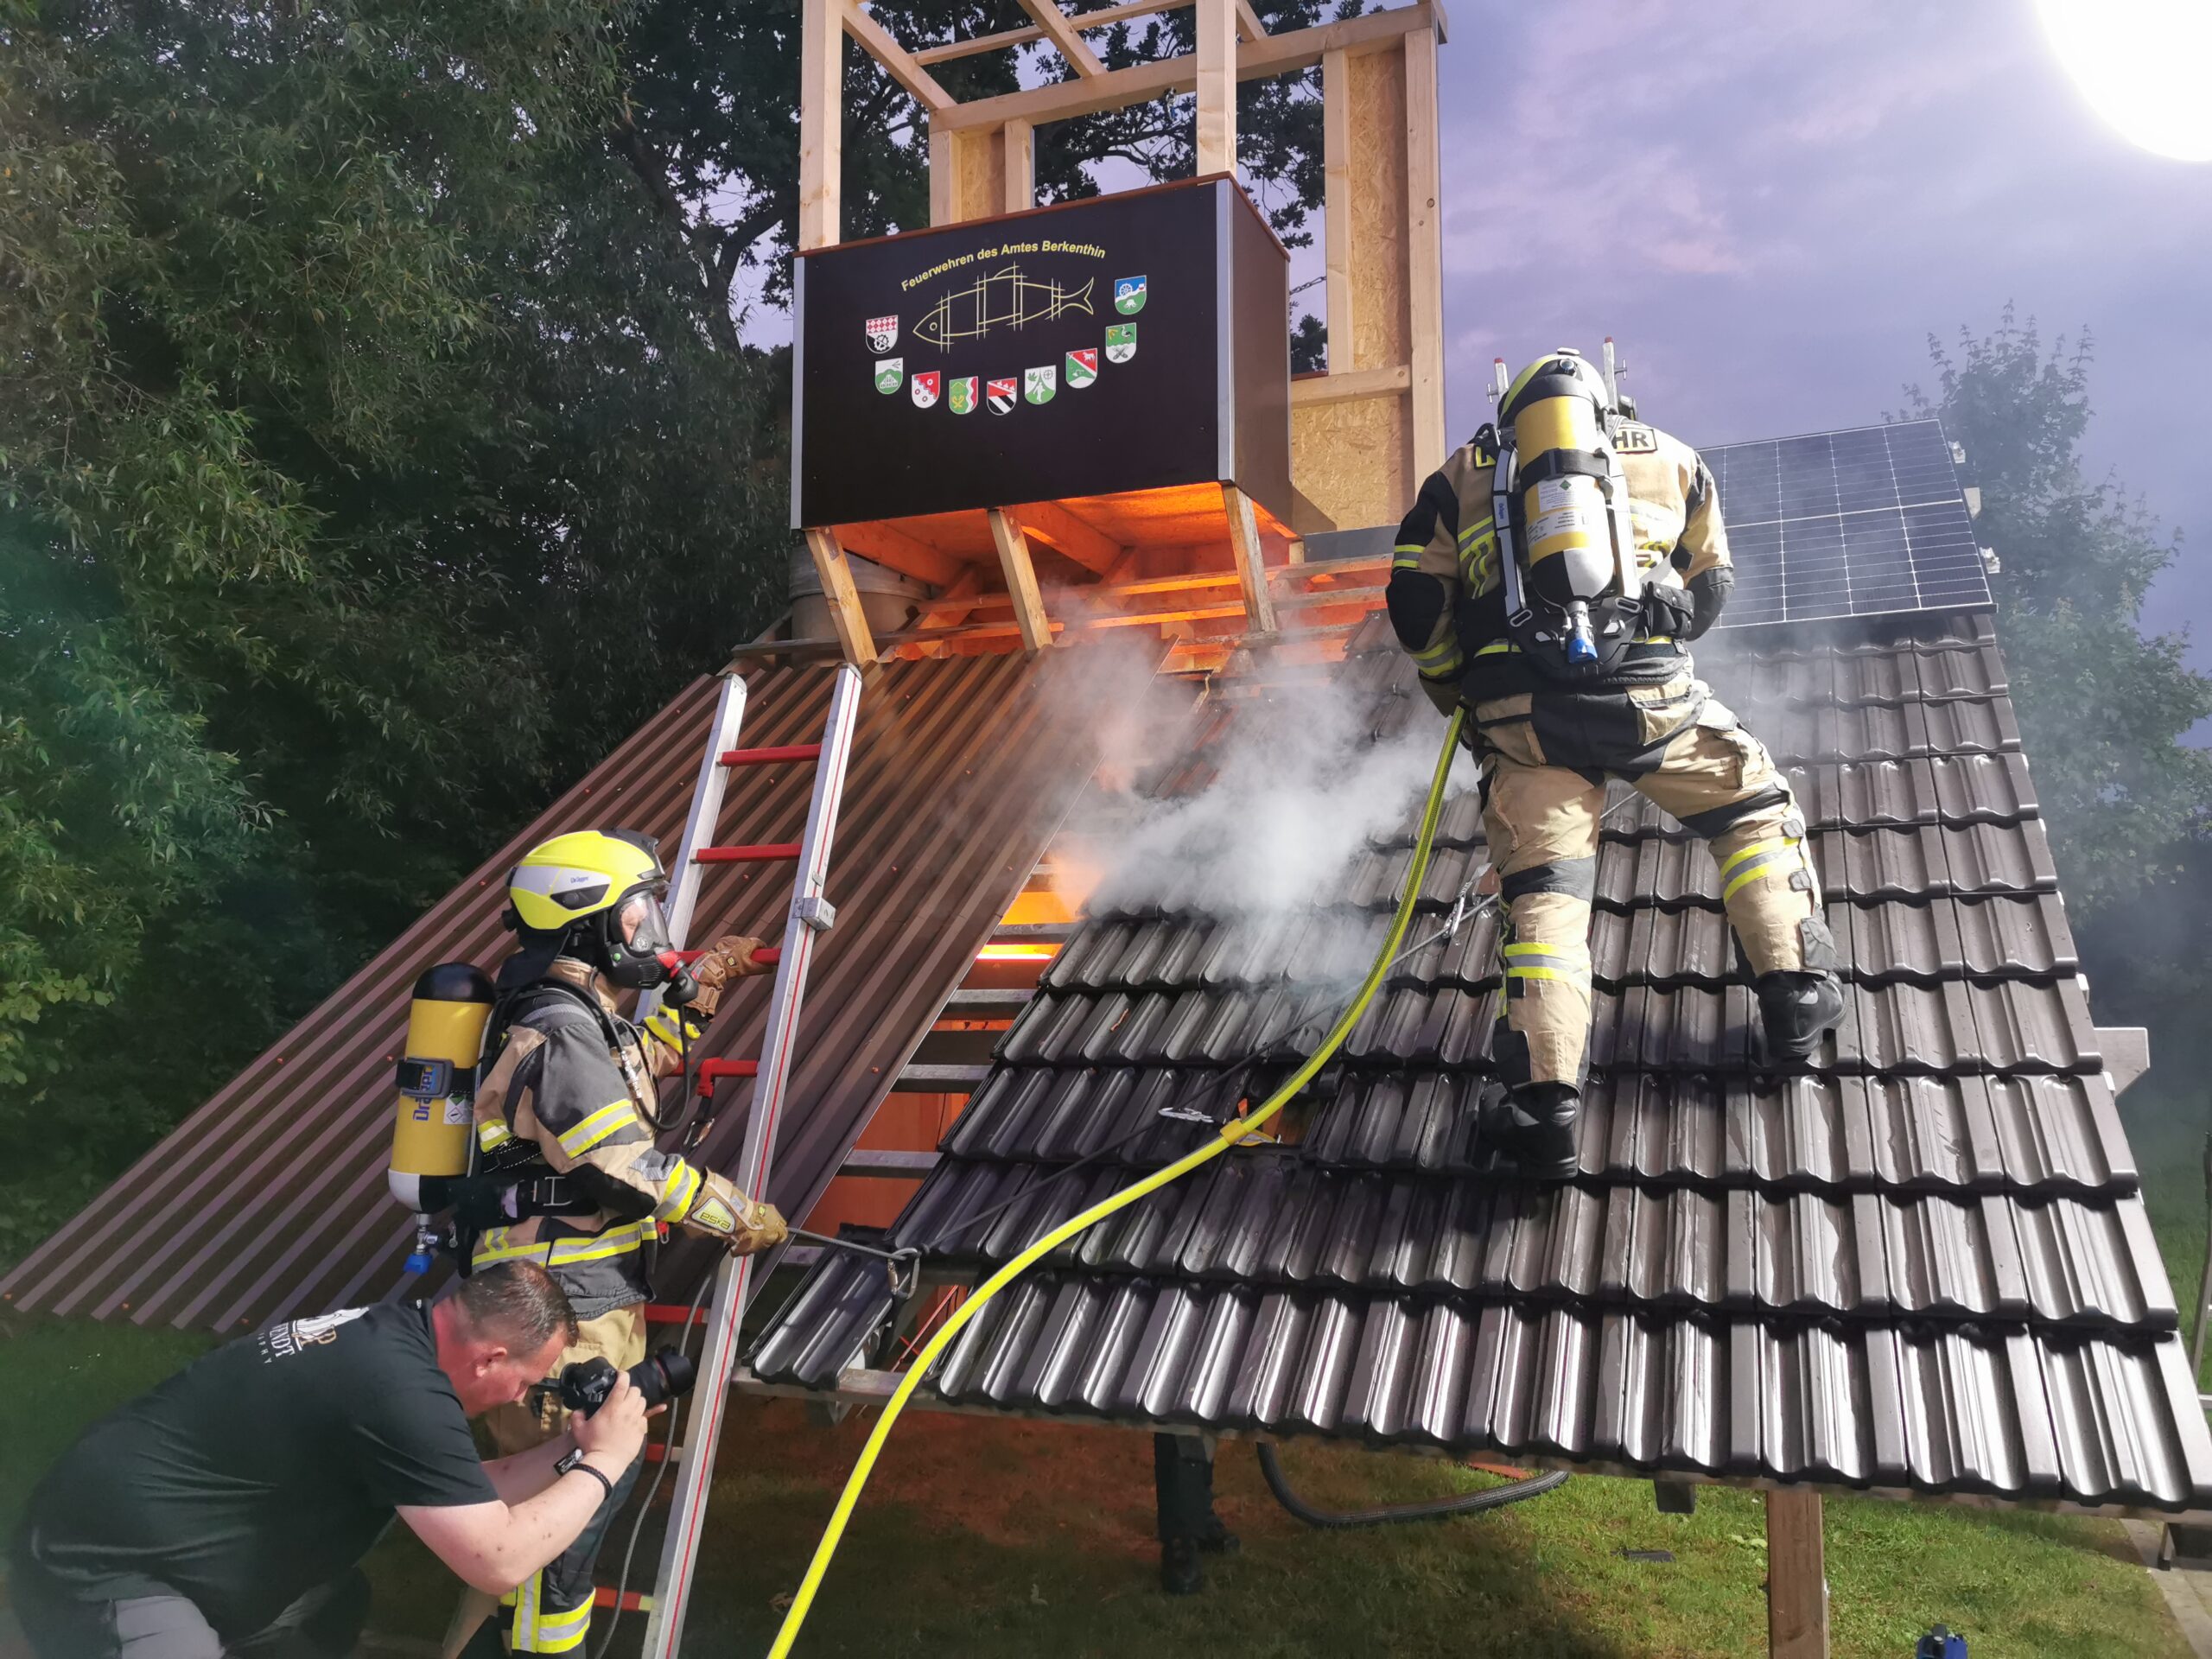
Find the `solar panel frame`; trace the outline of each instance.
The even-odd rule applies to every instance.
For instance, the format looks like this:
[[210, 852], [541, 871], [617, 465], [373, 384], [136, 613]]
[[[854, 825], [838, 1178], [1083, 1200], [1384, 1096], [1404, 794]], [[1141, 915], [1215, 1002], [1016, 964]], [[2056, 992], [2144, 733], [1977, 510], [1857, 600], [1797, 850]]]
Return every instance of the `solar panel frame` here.
[[1993, 601], [1969, 510], [1940, 420], [1928, 418], [1714, 447], [1700, 450], [1715, 479], [1736, 570], [1736, 583], [1720, 626], [1739, 628], [1822, 620], [1987, 607]]

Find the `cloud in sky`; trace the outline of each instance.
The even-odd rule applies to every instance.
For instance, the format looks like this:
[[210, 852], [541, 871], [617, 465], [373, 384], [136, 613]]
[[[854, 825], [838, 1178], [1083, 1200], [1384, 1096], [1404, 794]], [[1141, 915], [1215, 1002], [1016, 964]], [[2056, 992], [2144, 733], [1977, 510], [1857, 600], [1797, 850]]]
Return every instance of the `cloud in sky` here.
[[[1862, 423], [1900, 406], [1904, 383], [1928, 379], [1926, 338], [1988, 328], [2008, 300], [2053, 335], [2088, 326], [2098, 341], [2089, 463], [2113, 468], [2194, 547], [2212, 546], [2212, 505], [2200, 486], [2199, 389], [2212, 385], [2212, 340], [2202, 300], [2212, 267], [2212, 171], [2136, 151], [2091, 114], [2050, 53], [2029, 8], [2002, 0], [1808, 8], [1731, 0], [1643, 0], [1637, 5], [1459, 10], [1457, 39], [1442, 51], [1447, 381], [1452, 430], [1464, 434], [1486, 416], [1485, 377], [1493, 355], [1517, 363], [1551, 346], [1618, 339], [1646, 412], [1694, 441], [1713, 442]], [[2152, 595], [2154, 616], [2212, 625], [2212, 563], [2186, 554]], [[2212, 667], [2212, 626], [2197, 626], [2191, 655]]]

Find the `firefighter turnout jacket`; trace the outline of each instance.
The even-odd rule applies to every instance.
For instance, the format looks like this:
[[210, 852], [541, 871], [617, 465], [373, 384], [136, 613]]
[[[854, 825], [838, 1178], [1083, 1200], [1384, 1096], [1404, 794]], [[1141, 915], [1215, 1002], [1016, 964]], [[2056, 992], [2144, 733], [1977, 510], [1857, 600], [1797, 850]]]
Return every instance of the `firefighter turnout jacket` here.
[[[474, 1267], [525, 1257], [545, 1266], [562, 1284], [581, 1320], [647, 1300], [652, 1257], [664, 1226], [717, 1237], [741, 1254], [767, 1248], [784, 1237], [783, 1222], [772, 1207], [748, 1198], [724, 1178], [656, 1147], [649, 1125], [659, 1079], [677, 1073], [682, 1060], [672, 1039], [689, 1011], [664, 1010], [642, 1030], [617, 1017], [613, 988], [585, 963], [564, 957], [555, 959], [546, 976], [559, 983], [518, 990], [504, 1042], [475, 1095], [475, 1127], [481, 1154], [512, 1159], [519, 1139], [592, 1207], [575, 1213], [529, 1216], [482, 1233], [471, 1256]], [[709, 1014], [718, 980], [701, 999]]]
[[1564, 682], [1541, 673], [1509, 639], [1491, 492], [1496, 450], [1488, 428], [1428, 478], [1400, 530], [1388, 599], [1395, 633], [1414, 662], [1424, 692], [1446, 713], [1464, 701], [1470, 711], [1469, 741], [1481, 765], [1484, 830], [1507, 918], [1503, 946], [1504, 1019], [1494, 1048], [1505, 1083], [1583, 1083], [1592, 998], [1589, 930], [1607, 780], [1624, 779], [1709, 845], [1723, 906], [1752, 975], [1833, 971], [1835, 961], [1797, 803], [1767, 750], [1695, 676], [1688, 644], [1716, 621], [1733, 580], [1720, 504], [1711, 473], [1690, 447], [1651, 427], [1628, 422], [1613, 438], [1630, 494], [1630, 520], [1646, 594], [1643, 635], [1606, 677]]
[[[1416, 664], [1424, 691], [1446, 714], [1465, 694], [1470, 701], [1530, 691], [1538, 678], [1508, 639], [1505, 598], [1492, 511], [1497, 442], [1487, 426], [1427, 479], [1397, 534], [1388, 602], [1395, 630]], [[1688, 668], [1687, 642], [1712, 626], [1726, 600], [1733, 571], [1713, 477], [1694, 448], [1648, 424], [1624, 422], [1616, 430], [1613, 444], [1630, 491], [1631, 530], [1642, 581], [1661, 596], [1648, 614], [1689, 613], [1681, 631], [1663, 621], [1630, 650], [1620, 669], [1605, 681], [1576, 681], [1577, 688], [1663, 680]]]

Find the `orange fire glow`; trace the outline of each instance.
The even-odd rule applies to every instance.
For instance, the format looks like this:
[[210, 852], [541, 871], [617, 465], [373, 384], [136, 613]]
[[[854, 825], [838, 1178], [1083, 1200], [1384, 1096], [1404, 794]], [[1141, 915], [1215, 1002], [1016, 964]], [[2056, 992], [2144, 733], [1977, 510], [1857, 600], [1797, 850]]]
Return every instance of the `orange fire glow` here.
[[1014, 943], [995, 943], [987, 944], [977, 952], [976, 960], [979, 962], [1049, 962], [1057, 955], [1058, 947], [1052, 944]]

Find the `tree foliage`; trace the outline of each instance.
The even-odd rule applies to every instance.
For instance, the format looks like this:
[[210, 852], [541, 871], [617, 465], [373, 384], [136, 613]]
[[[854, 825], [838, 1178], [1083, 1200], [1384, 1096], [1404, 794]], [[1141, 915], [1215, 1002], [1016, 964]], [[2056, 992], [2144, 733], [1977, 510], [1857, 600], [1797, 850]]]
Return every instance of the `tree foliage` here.
[[348, 0], [310, 9], [51, 1], [0, 26], [0, 346], [10, 373], [0, 422], [0, 1128], [54, 1155], [26, 1173], [0, 1250], [20, 1245], [294, 1018], [645, 714], [760, 622], [782, 590], [779, 365], [730, 346], [681, 281], [690, 260], [607, 142], [622, 83], [619, 41], [590, 0]]
[[2001, 568], [1993, 582], [2010, 683], [2041, 803], [2077, 924], [2094, 923], [2134, 896], [2177, 876], [2212, 808], [2212, 756], [2177, 741], [2212, 711], [2212, 681], [2186, 667], [2183, 634], [2140, 632], [2140, 610], [2152, 582], [2178, 553], [2139, 501], [2126, 497], [2117, 480], [2085, 479], [2079, 452], [2089, 420], [2090, 340], [2059, 340], [2046, 353], [2034, 322], [2019, 323], [2008, 306], [1995, 330], [1980, 338], [1963, 329], [1954, 348], [1929, 339], [1936, 391], [1908, 388], [1910, 413], [1940, 416], [1983, 493], [1978, 535], [1999, 555]]

